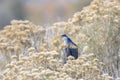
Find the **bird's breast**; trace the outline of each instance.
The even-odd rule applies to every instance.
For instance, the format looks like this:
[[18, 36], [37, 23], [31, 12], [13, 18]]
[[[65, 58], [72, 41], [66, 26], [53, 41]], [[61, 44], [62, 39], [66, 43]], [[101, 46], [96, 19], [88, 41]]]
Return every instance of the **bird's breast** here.
[[64, 40], [64, 44], [67, 45], [68, 45], [68, 42], [66, 37], [64, 37], [63, 40]]

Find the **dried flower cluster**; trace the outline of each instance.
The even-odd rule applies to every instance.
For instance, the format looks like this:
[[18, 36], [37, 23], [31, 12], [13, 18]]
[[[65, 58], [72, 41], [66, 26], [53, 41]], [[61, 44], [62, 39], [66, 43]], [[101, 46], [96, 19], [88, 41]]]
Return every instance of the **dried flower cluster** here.
[[[74, 80], [79, 79], [88, 80], [86, 79], [93, 80], [101, 80], [101, 79], [105, 80], [106, 78], [110, 78], [110, 76], [104, 76], [100, 74], [102, 74], [102, 70], [105, 65], [97, 59], [93, 58], [96, 56], [92, 53], [89, 53], [91, 54], [85, 56], [85, 55], [80, 57], [76, 60], [71, 56], [68, 57], [68, 59], [67, 63], [63, 66], [60, 60], [59, 59], [59, 53], [55, 51], [45, 52], [36, 53], [31, 50], [28, 49], [28, 56], [26, 56], [20, 55], [19, 61], [17, 61], [16, 56], [12, 56], [12, 62], [6, 65], [6, 68], [1, 74], [3, 80]], [[109, 80], [113, 79], [111, 78], [112, 79], [107, 79]]]
[[[28, 21], [21, 21], [13, 20], [10, 25], [4, 27], [4, 30], [0, 30], [0, 79], [5, 80], [120, 80], [120, 1], [118, 0], [93, 0], [91, 4], [87, 7], [86, 7], [80, 12], [78, 12], [74, 14], [73, 18], [69, 19], [68, 22], [62, 22], [54, 23], [51, 27], [47, 27], [46, 29], [40, 26], [35, 25], [32, 23]], [[68, 57], [67, 63], [63, 65], [61, 60], [60, 57], [61, 50], [65, 47], [62, 40], [60, 36], [60, 35], [64, 33], [65, 33], [72, 38], [73, 41], [78, 45], [79, 51], [79, 58], [76, 60], [71, 56]]]
[[11, 56], [14, 55], [18, 58], [16, 59], [19, 60], [19, 56], [20, 54], [27, 55], [26, 52], [27, 54], [27, 49], [31, 47], [34, 47], [36, 51], [39, 51], [40, 49], [40, 45], [42, 45], [43, 37], [45, 34], [45, 29], [41, 27], [37, 26], [30, 22], [26, 20], [27, 21], [21, 21], [13, 20], [12, 22], [11, 20], [11, 25], [5, 26], [3, 31], [2, 29], [0, 32], [0, 38], [1, 36], [0, 41], [0, 60], [1, 58], [3, 62], [4, 59], [4, 64], [9, 63], [7, 62], [11, 62]]

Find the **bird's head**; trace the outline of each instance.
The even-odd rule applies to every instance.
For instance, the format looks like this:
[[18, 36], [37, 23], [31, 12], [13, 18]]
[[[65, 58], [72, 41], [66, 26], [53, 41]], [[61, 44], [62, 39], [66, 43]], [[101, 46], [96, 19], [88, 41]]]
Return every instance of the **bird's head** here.
[[61, 37], [63, 38], [68, 36], [66, 34], [62, 34]]

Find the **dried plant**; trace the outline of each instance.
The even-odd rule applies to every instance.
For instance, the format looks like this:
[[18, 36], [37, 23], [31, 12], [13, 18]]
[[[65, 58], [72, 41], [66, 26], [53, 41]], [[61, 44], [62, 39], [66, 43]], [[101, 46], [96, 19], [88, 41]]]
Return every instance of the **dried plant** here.
[[[5, 80], [119, 80], [120, 78], [120, 1], [118, 0], [93, 0], [91, 4], [83, 9], [82, 11], [78, 12], [73, 15], [73, 18], [71, 18], [66, 22], [61, 22], [55, 23], [51, 26], [44, 28], [42, 26], [38, 26], [26, 20], [25, 21], [21, 21], [15, 20], [11, 21], [11, 25], [6, 26], [3, 28], [5, 29], [0, 31], [0, 79]], [[63, 65], [60, 56], [61, 52], [62, 48], [64, 48], [65, 47], [62, 40], [60, 36], [60, 35], [64, 33], [71, 37], [76, 44], [78, 45], [79, 51], [79, 58], [76, 60], [71, 56], [68, 57], [67, 63]], [[62, 59], [64, 55], [61, 55]]]

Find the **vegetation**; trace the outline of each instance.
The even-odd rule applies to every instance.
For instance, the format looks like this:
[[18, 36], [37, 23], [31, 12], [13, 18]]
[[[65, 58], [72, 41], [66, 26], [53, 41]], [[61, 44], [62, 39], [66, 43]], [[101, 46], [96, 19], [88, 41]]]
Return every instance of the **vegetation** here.
[[[55, 23], [50, 27], [51, 26], [47, 27], [38, 26], [28, 21], [19, 21], [15, 20], [11, 21], [11, 25], [8, 25], [3, 28], [5, 29], [0, 31], [0, 68], [1, 70], [0, 75], [0, 79], [5, 80], [120, 80], [120, 1], [118, 0], [93, 0], [93, 1], [89, 6], [84, 8], [81, 12], [78, 12], [74, 14], [73, 18], [71, 18], [66, 22], [61, 22]], [[62, 48], [65, 47], [62, 40], [60, 36], [60, 35], [64, 33], [65, 33], [70, 36], [73, 40], [78, 45], [79, 51], [79, 58], [76, 60], [71, 56], [68, 57], [67, 63], [63, 65], [61, 59], [63, 56], [61, 52]]]

